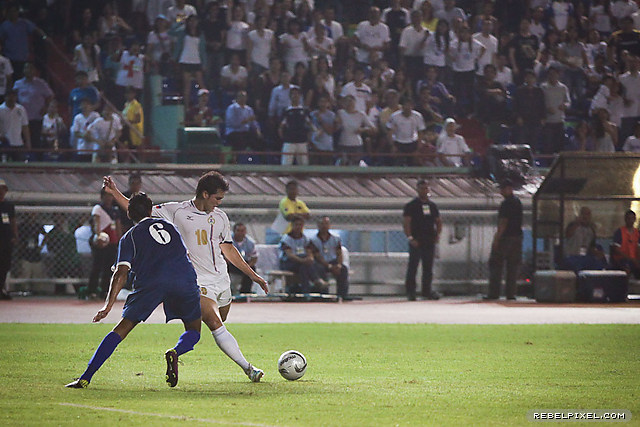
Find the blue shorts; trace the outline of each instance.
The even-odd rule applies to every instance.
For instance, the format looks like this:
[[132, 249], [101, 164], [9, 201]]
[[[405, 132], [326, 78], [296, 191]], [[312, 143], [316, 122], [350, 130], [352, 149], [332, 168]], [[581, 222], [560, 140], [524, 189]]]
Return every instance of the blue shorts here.
[[201, 316], [200, 299], [200, 290], [195, 282], [187, 285], [163, 285], [147, 286], [136, 289], [128, 296], [123, 309], [122, 317], [137, 323], [146, 320], [152, 313], [160, 303], [163, 303], [166, 318], [166, 322], [175, 319], [180, 319], [184, 322], [189, 322], [197, 319]]

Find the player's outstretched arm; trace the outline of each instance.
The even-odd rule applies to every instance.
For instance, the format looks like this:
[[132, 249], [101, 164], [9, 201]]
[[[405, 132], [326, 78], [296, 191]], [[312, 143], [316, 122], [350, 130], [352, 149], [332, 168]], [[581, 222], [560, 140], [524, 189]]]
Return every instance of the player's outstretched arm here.
[[119, 190], [115, 182], [111, 176], [103, 176], [103, 187], [107, 192], [113, 196], [116, 202], [122, 209], [126, 212], [128, 208], [129, 201]]
[[98, 322], [107, 316], [111, 310], [116, 300], [117, 296], [126, 283], [128, 275], [129, 267], [123, 265], [119, 265], [113, 275], [111, 279], [110, 287], [103, 308], [99, 310], [93, 318], [93, 322]]
[[264, 292], [268, 294], [269, 290], [267, 281], [257, 274], [244, 259], [233, 244], [229, 243], [221, 243], [220, 247], [224, 257], [254, 281], [260, 285]]

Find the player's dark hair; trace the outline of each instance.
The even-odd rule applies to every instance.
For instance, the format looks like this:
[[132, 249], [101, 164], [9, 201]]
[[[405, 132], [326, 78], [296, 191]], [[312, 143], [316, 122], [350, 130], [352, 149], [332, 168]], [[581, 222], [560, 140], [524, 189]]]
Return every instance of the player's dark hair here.
[[425, 184], [427, 185], [430, 183], [425, 179], [422, 178], [418, 179], [416, 186], [425, 185]]
[[128, 179], [128, 183], [130, 184], [134, 181], [137, 180], [141, 180], [141, 174], [136, 172], [131, 174], [130, 174]]
[[298, 184], [299, 183], [295, 180], [291, 180], [286, 183], [285, 188], [290, 188], [292, 186], [297, 186]]
[[133, 195], [129, 201], [128, 210], [128, 215], [131, 220], [135, 222], [138, 222], [147, 217], [151, 216], [151, 213], [153, 204], [151, 199], [144, 193], [140, 192]]
[[233, 228], [234, 233], [239, 226], [244, 226], [245, 224], [241, 222], [236, 222], [233, 227]]
[[636, 216], [636, 214], [633, 210], [629, 210], [625, 213], [625, 217], [631, 215]]
[[199, 179], [196, 190], [196, 198], [202, 198], [202, 194], [206, 191], [211, 195], [217, 193], [222, 190], [222, 191], [227, 192], [229, 189], [229, 184], [222, 174], [216, 171], [210, 171], [205, 174]]

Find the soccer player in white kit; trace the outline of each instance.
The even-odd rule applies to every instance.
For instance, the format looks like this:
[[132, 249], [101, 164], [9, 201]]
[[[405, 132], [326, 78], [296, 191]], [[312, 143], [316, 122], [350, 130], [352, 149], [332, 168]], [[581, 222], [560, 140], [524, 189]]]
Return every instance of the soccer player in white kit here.
[[[223, 324], [229, 313], [232, 296], [225, 258], [258, 284], [268, 293], [268, 283], [248, 265], [232, 243], [230, 222], [226, 214], [218, 208], [230, 185], [220, 173], [212, 171], [203, 175], [198, 182], [195, 198], [182, 202], [172, 202], [154, 206], [151, 216], [165, 219], [173, 223], [179, 231], [189, 252], [189, 256], [197, 274], [197, 282], [201, 292], [200, 298], [202, 315], [202, 320], [209, 328], [219, 348], [242, 368], [251, 381], [259, 382], [265, 372], [251, 365], [243, 355], [236, 340]], [[111, 193], [122, 208], [127, 209], [129, 200], [118, 189], [113, 179], [109, 176], [104, 178], [103, 184], [107, 192]]]

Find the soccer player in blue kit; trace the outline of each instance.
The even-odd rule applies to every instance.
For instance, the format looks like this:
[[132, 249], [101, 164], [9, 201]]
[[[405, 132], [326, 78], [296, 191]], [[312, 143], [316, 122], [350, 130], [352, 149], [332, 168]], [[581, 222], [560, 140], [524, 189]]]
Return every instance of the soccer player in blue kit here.
[[180, 337], [176, 346], [164, 353], [167, 365], [166, 380], [170, 387], [175, 387], [178, 381], [178, 356], [192, 350], [200, 338], [201, 322], [200, 293], [194, 268], [188, 256], [186, 247], [176, 227], [168, 221], [158, 218], [151, 218], [152, 202], [150, 198], [141, 192], [131, 198], [128, 205], [128, 217], [136, 223], [120, 240], [116, 265], [105, 304], [93, 318], [93, 322], [98, 322], [109, 314], [118, 294], [127, 281], [129, 270], [135, 274], [133, 284], [134, 290], [129, 296], [124, 306], [121, 320], [110, 333], [106, 335], [92, 357], [85, 372], [76, 380], [65, 386], [69, 388], [86, 388], [96, 372], [138, 323], [147, 319], [159, 304], [163, 303], [167, 322], [173, 319], [182, 319], [186, 330]]

